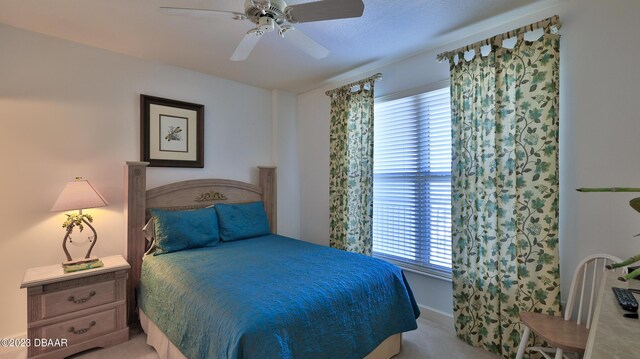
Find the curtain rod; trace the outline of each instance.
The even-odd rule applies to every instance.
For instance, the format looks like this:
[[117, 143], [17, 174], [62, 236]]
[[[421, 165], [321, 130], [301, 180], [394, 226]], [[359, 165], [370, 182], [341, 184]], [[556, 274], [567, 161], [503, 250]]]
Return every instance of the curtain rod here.
[[334, 94], [335, 92], [346, 89], [350, 89], [353, 87], [361, 85], [378, 80], [382, 79], [382, 73], [376, 73], [376, 74], [367, 78], [351, 83], [345, 85], [325, 92], [325, 95], [330, 96]]
[[497, 46], [501, 46], [503, 40], [505, 40], [527, 32], [533, 31], [541, 28], [546, 29], [548, 28], [552, 34], [557, 34], [561, 26], [558, 14], [551, 17], [516, 29], [488, 38], [484, 40], [473, 43], [455, 50], [443, 52], [437, 55], [437, 60], [440, 62], [447, 60], [461, 52], [465, 52], [484, 46], [492, 44], [496, 44]]

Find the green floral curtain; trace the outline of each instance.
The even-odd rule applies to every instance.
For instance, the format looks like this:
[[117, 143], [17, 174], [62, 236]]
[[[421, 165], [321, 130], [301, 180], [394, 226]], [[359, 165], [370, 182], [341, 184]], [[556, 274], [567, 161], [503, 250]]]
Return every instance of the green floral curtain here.
[[330, 185], [329, 192], [330, 246], [344, 250], [368, 255], [372, 253], [373, 178], [373, 120], [374, 88], [372, 80], [369, 86], [361, 85], [360, 90], [353, 93], [349, 87], [331, 94], [330, 157]]
[[454, 316], [457, 335], [467, 342], [508, 358], [515, 357], [522, 329], [518, 317], [520, 311], [531, 311], [560, 315], [558, 243], [558, 90], [559, 37], [546, 33], [539, 41], [523, 41], [521, 34], [514, 49], [496, 48], [486, 57], [478, 56], [467, 62], [460, 53], [458, 65], [450, 58], [453, 132], [452, 215]]

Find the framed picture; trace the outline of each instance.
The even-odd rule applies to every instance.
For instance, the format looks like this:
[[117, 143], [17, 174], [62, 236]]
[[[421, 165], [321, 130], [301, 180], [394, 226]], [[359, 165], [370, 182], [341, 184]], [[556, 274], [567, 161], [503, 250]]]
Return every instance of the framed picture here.
[[150, 162], [149, 166], [164, 167], [189, 167], [204, 168], [204, 105], [190, 103], [145, 95], [141, 95], [141, 161]]

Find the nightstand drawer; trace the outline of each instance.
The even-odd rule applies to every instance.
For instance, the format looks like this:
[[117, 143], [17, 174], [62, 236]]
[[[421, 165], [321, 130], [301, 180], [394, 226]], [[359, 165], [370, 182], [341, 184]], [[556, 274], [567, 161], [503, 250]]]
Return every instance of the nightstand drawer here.
[[42, 295], [42, 302], [43, 318], [51, 318], [63, 314], [75, 312], [84, 309], [116, 301], [116, 284], [115, 280], [111, 280], [74, 288], [48, 293]]
[[[116, 319], [117, 312], [116, 308], [59, 323], [42, 327], [42, 338], [53, 339], [61, 339], [66, 338], [68, 346], [91, 339], [110, 332], [114, 332], [116, 329], [117, 317]], [[60, 348], [54, 347], [44, 348], [44, 352], [55, 350]]]

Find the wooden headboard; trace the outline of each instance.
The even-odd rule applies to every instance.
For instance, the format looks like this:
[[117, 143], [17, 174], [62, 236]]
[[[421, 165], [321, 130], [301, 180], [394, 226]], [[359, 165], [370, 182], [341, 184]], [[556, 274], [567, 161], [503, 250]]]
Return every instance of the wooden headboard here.
[[147, 243], [142, 229], [150, 216], [149, 209], [153, 208], [174, 209], [192, 209], [206, 207], [216, 203], [240, 203], [262, 201], [267, 215], [272, 233], [277, 233], [276, 167], [259, 167], [259, 185], [232, 180], [222, 179], [206, 179], [192, 180], [173, 183], [148, 190], [146, 188], [146, 172], [147, 162], [127, 162], [125, 166], [125, 213], [127, 233], [127, 260], [131, 266], [131, 272], [128, 288], [128, 301], [129, 323], [137, 319], [136, 311], [135, 290], [139, 282], [143, 256], [147, 248]]

